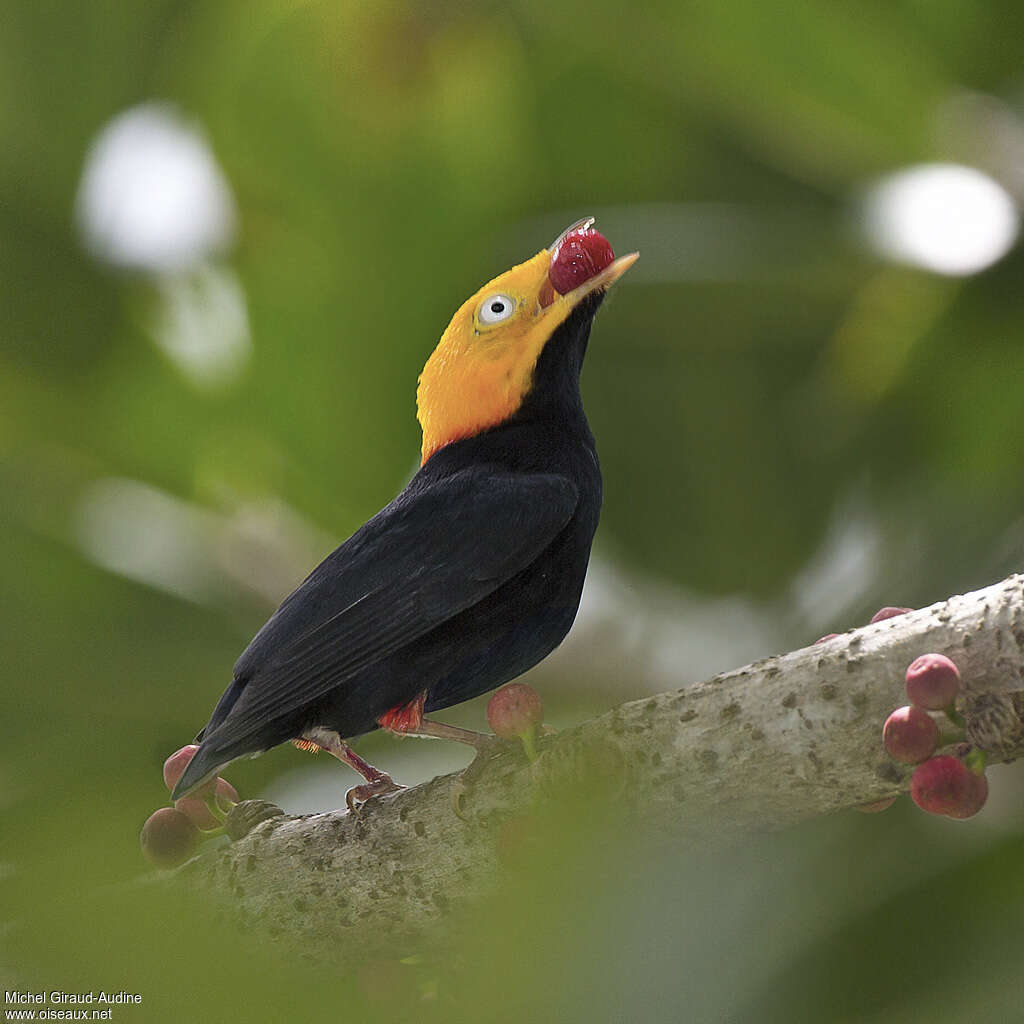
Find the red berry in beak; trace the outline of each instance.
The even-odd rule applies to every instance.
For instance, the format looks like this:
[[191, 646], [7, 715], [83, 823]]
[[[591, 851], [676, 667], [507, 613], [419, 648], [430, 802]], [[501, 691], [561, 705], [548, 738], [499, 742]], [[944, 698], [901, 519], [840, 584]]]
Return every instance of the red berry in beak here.
[[604, 236], [591, 227], [567, 234], [561, 240], [553, 255], [548, 274], [549, 281], [556, 292], [563, 295], [575, 289], [602, 271], [614, 261], [614, 253], [610, 244]]

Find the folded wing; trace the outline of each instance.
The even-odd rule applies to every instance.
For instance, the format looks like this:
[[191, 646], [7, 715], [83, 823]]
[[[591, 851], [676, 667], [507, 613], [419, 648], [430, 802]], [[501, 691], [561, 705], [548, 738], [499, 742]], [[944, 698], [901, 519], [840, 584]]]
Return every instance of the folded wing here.
[[420, 487], [412, 485], [326, 559], [283, 604], [252, 641], [235, 666], [237, 697], [218, 719], [224, 700], [207, 728], [202, 746], [234, 756], [267, 722], [294, 714], [361, 672], [475, 604], [532, 563], [570, 521], [579, 498], [576, 486], [567, 478], [549, 474], [511, 474], [472, 469]]

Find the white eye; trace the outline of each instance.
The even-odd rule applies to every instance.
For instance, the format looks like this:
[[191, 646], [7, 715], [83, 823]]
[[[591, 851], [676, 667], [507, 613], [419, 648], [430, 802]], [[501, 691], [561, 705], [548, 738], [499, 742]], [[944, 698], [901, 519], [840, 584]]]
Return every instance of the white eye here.
[[515, 301], [507, 295], [499, 293], [485, 299], [478, 310], [478, 319], [481, 324], [490, 325], [502, 322], [510, 317], [515, 312]]

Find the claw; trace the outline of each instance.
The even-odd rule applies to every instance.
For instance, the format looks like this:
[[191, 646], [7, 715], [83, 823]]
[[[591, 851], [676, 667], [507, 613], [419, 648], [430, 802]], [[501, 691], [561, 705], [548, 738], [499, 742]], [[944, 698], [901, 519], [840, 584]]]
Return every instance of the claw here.
[[477, 754], [473, 760], [458, 776], [452, 783], [449, 792], [449, 797], [453, 811], [462, 821], [471, 822], [471, 816], [467, 814], [464, 806], [465, 800], [472, 792], [478, 779], [484, 772], [488, 763], [499, 754], [508, 748], [508, 744], [496, 736], [476, 733], [477, 739], [473, 744]]
[[302, 750], [322, 749], [351, 767], [368, 781], [364, 784], [350, 789], [346, 795], [346, 805], [351, 813], [356, 814], [361, 806], [374, 797], [389, 794], [405, 788], [393, 782], [390, 776], [371, 765], [348, 746], [337, 733], [324, 729], [317, 729], [312, 736], [308, 733], [293, 742]]
[[474, 767], [478, 762], [485, 763], [503, 751], [508, 750], [508, 743], [495, 735], [487, 734], [479, 734], [479, 739], [474, 743], [475, 757], [466, 770]]
[[452, 809], [456, 816], [467, 823], [472, 819], [465, 812], [463, 805], [464, 798], [472, 791], [472, 785], [467, 783], [460, 777], [453, 781], [449, 791], [449, 795]]
[[354, 787], [346, 793], [346, 803], [349, 810], [352, 814], [358, 814], [360, 809], [365, 803], [374, 798], [400, 791], [406, 787], [396, 783], [385, 773], [381, 773], [380, 777], [371, 782]]

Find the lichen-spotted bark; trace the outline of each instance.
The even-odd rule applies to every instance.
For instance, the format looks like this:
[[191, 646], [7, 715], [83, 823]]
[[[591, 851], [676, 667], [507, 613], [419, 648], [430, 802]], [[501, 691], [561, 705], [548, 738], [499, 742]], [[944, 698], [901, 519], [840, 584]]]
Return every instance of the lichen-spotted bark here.
[[827, 642], [740, 668], [687, 688], [628, 703], [545, 741], [539, 760], [529, 766], [514, 747], [474, 770], [472, 788], [454, 775], [369, 803], [357, 817], [341, 810], [299, 817], [268, 813], [268, 805], [241, 804], [228, 820], [237, 838], [230, 847], [197, 857], [174, 877], [224, 896], [244, 920], [302, 944], [306, 952], [337, 948], [347, 940], [364, 946], [369, 935], [386, 936], [390, 948], [436, 930], [453, 914], [483, 898], [498, 882], [509, 823], [553, 802], [568, 815], [576, 804], [597, 800], [619, 825], [662, 833], [671, 840], [704, 843], [758, 829], [781, 827], [804, 819], [883, 799], [908, 788], [910, 769], [895, 765], [883, 752], [880, 733], [886, 716], [905, 701], [903, 682], [906, 666], [923, 652], [944, 653], [960, 667], [968, 736], [1003, 760], [1024, 754], [1024, 576], [1015, 576], [989, 588], [843, 634]]

